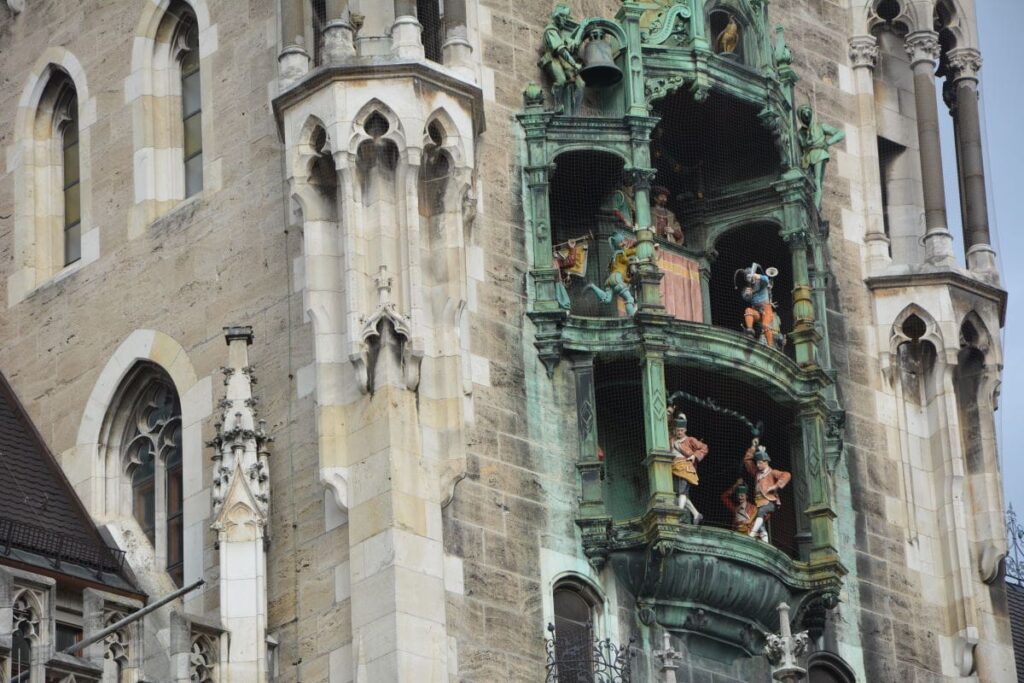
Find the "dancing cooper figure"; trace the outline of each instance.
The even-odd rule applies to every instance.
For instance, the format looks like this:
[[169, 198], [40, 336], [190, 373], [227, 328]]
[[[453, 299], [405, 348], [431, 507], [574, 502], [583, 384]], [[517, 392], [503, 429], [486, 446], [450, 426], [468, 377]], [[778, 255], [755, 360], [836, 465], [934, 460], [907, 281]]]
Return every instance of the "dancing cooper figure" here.
[[754, 503], [757, 509], [756, 516], [748, 535], [766, 543], [770, 542], [765, 525], [770, 517], [781, 505], [780, 491], [790, 482], [791, 474], [780, 470], [771, 469], [770, 458], [765, 447], [755, 438], [744, 456], [743, 462], [746, 469], [755, 480], [755, 492]]
[[697, 486], [699, 482], [696, 464], [702, 461], [708, 454], [708, 445], [695, 437], [687, 435], [687, 419], [684, 413], [678, 412], [672, 420], [672, 431], [670, 441], [670, 447], [674, 457], [672, 467], [674, 490], [678, 497], [678, 503], [679, 507], [690, 511], [693, 519], [693, 523], [699, 525], [703, 519], [702, 515], [690, 499], [689, 494], [691, 486]]

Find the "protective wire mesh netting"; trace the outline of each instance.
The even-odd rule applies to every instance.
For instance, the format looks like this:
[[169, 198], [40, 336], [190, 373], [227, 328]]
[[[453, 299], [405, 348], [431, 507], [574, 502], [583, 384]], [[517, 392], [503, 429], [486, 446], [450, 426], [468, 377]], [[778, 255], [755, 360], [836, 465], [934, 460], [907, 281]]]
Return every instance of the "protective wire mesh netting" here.
[[324, 60], [324, 29], [328, 20], [326, 6], [326, 0], [311, 0], [311, 12], [313, 35], [313, 52], [312, 56], [314, 64], [318, 66], [322, 64]]
[[[442, 51], [445, 38], [444, 13], [444, 0], [417, 0], [416, 5], [417, 19], [421, 26], [421, 38], [426, 59], [442, 63]], [[313, 48], [312, 55], [314, 65], [318, 66], [324, 64], [324, 29], [329, 21], [348, 17], [329, 17], [327, 13], [326, 0], [310, 0], [310, 10]]]
[[[712, 368], [697, 368], [669, 365], [666, 369], [666, 395], [675, 398], [669, 414], [685, 415], [687, 426], [686, 436], [694, 437], [707, 446], [707, 456], [695, 464], [697, 483], [689, 487], [688, 497], [703, 517], [702, 524], [727, 529], [735, 529], [735, 495], [728, 495], [739, 481], [748, 488], [750, 502], [754, 500], [756, 479], [744, 459], [756, 436], [770, 458], [770, 469], [792, 473], [794, 455], [800, 448], [800, 434], [792, 412], [774, 402], [763, 392], [737, 379], [723, 375]], [[616, 522], [638, 517], [644, 512], [650, 494], [649, 473], [644, 461], [648, 448], [645, 437], [640, 367], [634, 359], [598, 363], [595, 369], [595, 394], [597, 406], [598, 438], [605, 469], [605, 504], [608, 513]], [[771, 543], [793, 556], [797, 556], [795, 491], [807, 482], [792, 480], [780, 492], [780, 504], [767, 523]], [[665, 429], [670, 430], [671, 425], [667, 419]]]
[[444, 0], [417, 0], [417, 17], [422, 27], [421, 38], [424, 49], [425, 57], [429, 60], [440, 63], [442, 62], [442, 47], [445, 39], [444, 20]]
[[[656, 172], [650, 193], [651, 219], [658, 245], [658, 264], [663, 273], [662, 297], [668, 312], [679, 320], [709, 324], [746, 336], [749, 343], [768, 342], [761, 332], [770, 319], [752, 300], [747, 273], [771, 276], [767, 297], [777, 323], [776, 348], [793, 353], [784, 336], [793, 326], [792, 250], [780, 236], [781, 226], [768, 215], [779, 203], [772, 184], [781, 171], [779, 148], [759, 118], [759, 108], [715, 91], [699, 104], [687, 91], [658, 100], [654, 109], [660, 120], [650, 139], [651, 160]], [[695, 508], [705, 525], [734, 529], [737, 523], [737, 496], [728, 494], [740, 482], [747, 488], [749, 503], [755, 503], [756, 467], [743, 461], [756, 436], [768, 454], [770, 469], [791, 473], [803, 447], [799, 425], [792, 410], [771, 400], [755, 372], [745, 372], [732, 362], [706, 360], [686, 365], [667, 358], [665, 396], [677, 395], [674, 410], [686, 415], [688, 434], [707, 446], [707, 456], [694, 464], [696, 475], [686, 495], [691, 504], [683, 519], [692, 521]], [[554, 264], [560, 270], [561, 305], [575, 316], [624, 318], [629, 315], [630, 295], [615, 285], [614, 263], [627, 252], [637, 223], [635, 196], [622, 158], [610, 152], [594, 149], [565, 152], [557, 157], [548, 190]], [[594, 370], [598, 437], [605, 468], [605, 507], [614, 520], [624, 521], [642, 516], [650, 496], [650, 475], [644, 460], [650, 449], [644, 433], [644, 404], [639, 361], [600, 353]], [[797, 557], [796, 497], [806, 501], [807, 482], [797, 477], [780, 489], [780, 503], [767, 524], [772, 544]], [[630, 285], [632, 265], [622, 268], [623, 280]]]

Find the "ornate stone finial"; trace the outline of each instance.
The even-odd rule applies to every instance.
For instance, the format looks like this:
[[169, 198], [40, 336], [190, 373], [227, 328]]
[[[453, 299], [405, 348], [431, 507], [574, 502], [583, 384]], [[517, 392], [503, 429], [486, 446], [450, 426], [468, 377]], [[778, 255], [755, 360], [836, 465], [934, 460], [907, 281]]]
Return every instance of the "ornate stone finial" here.
[[[415, 390], [419, 382], [419, 366], [423, 355], [421, 350], [413, 346], [412, 321], [400, 312], [391, 300], [392, 279], [387, 273], [387, 265], [381, 265], [375, 278], [378, 292], [378, 305], [371, 315], [361, 318], [362, 327], [360, 333], [363, 348], [360, 352], [350, 357], [356, 367], [359, 386], [362, 393], [372, 393], [381, 360], [388, 361], [389, 355], [382, 356], [378, 353], [370, 354], [372, 346], [379, 351], [383, 346], [393, 347], [399, 354], [399, 370], [406, 388]], [[376, 358], [376, 362], [371, 365], [370, 361], [371, 357]]]
[[874, 36], [866, 35], [852, 37], [849, 42], [849, 56], [851, 64], [853, 68], [873, 68], [876, 66], [879, 53], [877, 40]]
[[964, 80], [978, 81], [978, 73], [982, 65], [982, 58], [980, 53], [977, 49], [971, 48], [955, 48], [949, 52], [949, 65], [953, 73], [953, 79], [957, 82]]
[[795, 634], [791, 631], [789, 615], [789, 605], [783, 602], [779, 604], [778, 609], [780, 624], [780, 634], [766, 634], [765, 655], [773, 666], [772, 677], [781, 683], [797, 683], [805, 677], [807, 671], [798, 665], [797, 660], [807, 651], [809, 644], [809, 638], [806, 631]]
[[669, 633], [666, 629], [663, 633], [663, 649], [654, 651], [653, 654], [661, 663], [661, 671], [664, 683], [676, 683], [677, 680], [675, 672], [679, 665], [682, 653], [674, 650], [671, 644], [671, 638]]
[[393, 278], [387, 275], [387, 266], [381, 265], [378, 270], [378, 274], [374, 278], [378, 293], [378, 306], [387, 306], [391, 305], [390, 296]]
[[938, 33], [934, 31], [915, 31], [908, 35], [905, 42], [905, 48], [913, 66], [924, 61], [932, 62], [933, 64], [937, 63], [941, 53], [941, 49], [938, 38]]
[[540, 85], [535, 82], [530, 82], [523, 91], [523, 95], [524, 105], [527, 107], [541, 107], [543, 104], [543, 91]]
[[[225, 376], [225, 397], [219, 402], [220, 418], [216, 424], [217, 435], [206, 445], [214, 449], [213, 464], [213, 500], [215, 517], [214, 528], [221, 529], [225, 523], [221, 514], [229, 499], [251, 509], [251, 523], [265, 526], [269, 503], [268, 445], [273, 439], [267, 434], [265, 421], [257, 419], [256, 401], [251, 389], [256, 382], [253, 365], [249, 362], [248, 349], [254, 338], [252, 328], [248, 326], [224, 327], [225, 339], [228, 346], [229, 365], [222, 369]], [[236, 516], [231, 523], [240, 522]]]

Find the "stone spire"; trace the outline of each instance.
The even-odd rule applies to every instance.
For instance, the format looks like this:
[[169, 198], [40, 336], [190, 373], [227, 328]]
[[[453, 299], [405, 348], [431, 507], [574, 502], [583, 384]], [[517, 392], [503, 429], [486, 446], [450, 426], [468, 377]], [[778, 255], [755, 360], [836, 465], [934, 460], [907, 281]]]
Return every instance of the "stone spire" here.
[[257, 419], [256, 403], [251, 387], [257, 382], [253, 368], [248, 359], [248, 347], [253, 341], [252, 327], [224, 327], [225, 336], [229, 349], [229, 365], [222, 368], [226, 389], [225, 396], [218, 405], [222, 412], [220, 421], [216, 423], [217, 435], [207, 444], [215, 451], [213, 457], [213, 510], [217, 527], [236, 476], [240, 475], [248, 496], [253, 500], [254, 514], [261, 526], [265, 524], [269, 503], [268, 445], [273, 440], [266, 434], [265, 421]]
[[213, 448], [213, 529], [218, 532], [220, 612], [221, 622], [229, 633], [225, 680], [242, 680], [263, 683], [267, 680], [266, 659], [267, 589], [266, 584], [266, 551], [268, 535], [269, 491], [268, 444], [271, 440], [266, 433], [264, 421], [258, 419], [252, 389], [256, 381], [247, 351], [253, 340], [252, 327], [224, 327], [228, 351], [229, 366], [222, 368], [226, 393], [220, 403], [221, 419], [216, 425], [217, 435], [207, 444]]

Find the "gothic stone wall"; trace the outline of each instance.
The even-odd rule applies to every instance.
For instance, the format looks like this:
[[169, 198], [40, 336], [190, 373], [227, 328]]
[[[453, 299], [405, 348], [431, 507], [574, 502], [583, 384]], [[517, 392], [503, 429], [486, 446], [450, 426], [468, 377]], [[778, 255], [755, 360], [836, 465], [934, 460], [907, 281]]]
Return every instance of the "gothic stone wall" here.
[[[474, 352], [491, 359], [489, 388], [477, 389], [469, 474], [445, 517], [448, 549], [465, 557], [465, 596], [452, 597], [449, 614], [459, 646], [459, 668], [464, 681], [538, 680], [545, 609], [539, 590], [550, 590], [551, 575], [545, 575], [545, 560], [561, 559], [563, 570], [582, 564], [571, 521], [575, 496], [572, 467], [576, 451], [571, 419], [538, 410], [538, 399], [559, 401], [568, 415], [574, 414], [571, 377], [564, 362], [550, 383], [538, 366], [524, 311], [524, 235], [514, 115], [521, 105], [521, 91], [526, 82], [543, 79], [536, 66], [541, 31], [553, 4], [547, 0], [482, 0], [480, 11], [488, 131], [481, 146], [481, 189], [483, 210], [476, 229], [489, 281], [479, 291], [473, 334]], [[881, 375], [872, 341], [870, 295], [863, 282], [862, 256], [864, 228], [851, 196], [851, 180], [859, 182], [860, 168], [847, 150], [856, 150], [856, 105], [847, 49], [851, 23], [848, 3], [825, 0], [776, 0], [769, 5], [771, 25], [783, 24], [799, 75], [798, 102], [811, 102], [822, 118], [847, 132], [847, 142], [833, 149], [824, 198], [824, 217], [832, 223], [829, 244], [834, 279], [828, 299], [833, 362], [839, 373], [840, 396], [848, 413], [846, 456], [837, 469], [838, 527], [843, 560], [850, 571], [834, 627], [840, 653], [856, 668], [860, 681], [940, 681], [937, 646], [927, 626], [937, 615], [925, 608], [920, 595], [929, 589], [905, 564], [902, 529], [886, 520], [885, 496], [898, 497], [897, 478], [874, 414]], [[717, 682], [768, 680], [761, 662], [742, 661], [728, 667], [687, 655], [680, 680]], [[618, 2], [570, 2], [575, 17], [615, 13]], [[637, 627], [625, 595], [619, 597], [619, 636], [624, 642]]]
[[[196, 395], [183, 398], [185, 411], [207, 416], [224, 393], [219, 369], [227, 360], [222, 325], [252, 324], [257, 338], [249, 356], [257, 366], [259, 407], [274, 437], [271, 486], [281, 494], [272, 507], [268, 574], [270, 633], [281, 642], [282, 680], [326, 681], [329, 656], [347, 637], [347, 612], [335, 600], [335, 570], [348, 546], [341, 527], [326, 532], [324, 496], [319, 481], [310, 383], [299, 381], [312, 358], [311, 332], [294, 285], [293, 262], [301, 253], [301, 235], [286, 212], [280, 144], [267, 93], [276, 79], [276, 4], [271, 0], [209, 3], [210, 22], [217, 30], [203, 35], [203, 77], [213, 94], [203, 104], [205, 122], [206, 189], [144, 229], [138, 237], [129, 240], [129, 212], [133, 204], [133, 118], [125, 93], [137, 25], [148, 2], [50, 1], [32, 2], [17, 18], [0, 6], [0, 145], [6, 157], [0, 175], [0, 365], [54, 453], [66, 464], [73, 457], [79, 426], [87, 418], [101, 420], [105, 406], [88, 405], [89, 395], [116, 348], [136, 330], [155, 330], [180, 343], [199, 380]], [[49, 46], [62, 46], [80, 62], [96, 112], [90, 131], [91, 200], [93, 221], [99, 230], [99, 258], [64, 279], [43, 286], [8, 308], [7, 278], [13, 268], [15, 192], [14, 120], [33, 67]], [[206, 531], [199, 554], [211, 589], [189, 608], [214, 612], [218, 600], [213, 532]], [[187, 467], [200, 476], [204, 496], [210, 495], [209, 449], [197, 448]], [[201, 439], [213, 437], [213, 419], [203, 418]]]

